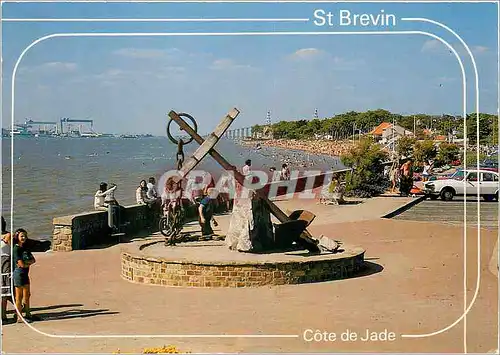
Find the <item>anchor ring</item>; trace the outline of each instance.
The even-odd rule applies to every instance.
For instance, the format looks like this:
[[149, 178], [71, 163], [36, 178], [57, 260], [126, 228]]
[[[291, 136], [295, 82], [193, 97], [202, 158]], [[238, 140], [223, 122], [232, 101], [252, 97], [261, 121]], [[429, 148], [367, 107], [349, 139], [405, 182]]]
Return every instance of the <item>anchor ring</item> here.
[[[193, 126], [193, 130], [197, 133], [197, 124], [194, 118], [190, 115], [186, 113], [179, 113], [178, 116], [182, 117], [186, 117], [192, 122]], [[171, 142], [177, 145], [179, 142], [171, 135], [170, 130], [170, 126], [173, 120], [171, 117], [167, 125], [167, 135]], [[188, 144], [192, 142], [194, 138], [190, 136], [190, 139], [186, 142], [184, 142], [184, 144]]]

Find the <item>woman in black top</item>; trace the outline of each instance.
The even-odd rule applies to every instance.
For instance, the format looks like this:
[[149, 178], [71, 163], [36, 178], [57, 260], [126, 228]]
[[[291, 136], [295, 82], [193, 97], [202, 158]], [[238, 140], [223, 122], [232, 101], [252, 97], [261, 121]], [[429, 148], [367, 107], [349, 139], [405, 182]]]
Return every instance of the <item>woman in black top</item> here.
[[2, 239], [0, 243], [1, 245], [1, 268], [2, 278], [1, 289], [2, 293], [1, 302], [1, 311], [2, 321], [6, 322], [7, 318], [6, 314], [7, 306], [7, 302], [10, 301], [12, 302], [12, 298], [6, 295], [11, 294], [11, 240], [11, 233], [7, 231], [6, 226], [6, 222], [3, 216], [1, 216]]
[[[12, 258], [14, 267], [13, 276], [14, 281], [16, 308], [20, 316], [23, 310], [25, 311], [25, 320], [30, 323], [31, 319], [30, 306], [30, 290], [29, 267], [35, 263], [36, 261], [31, 252], [25, 247], [28, 235], [25, 229], [17, 229], [14, 235], [16, 243], [14, 246]], [[22, 318], [18, 316], [18, 322], [23, 322]]]

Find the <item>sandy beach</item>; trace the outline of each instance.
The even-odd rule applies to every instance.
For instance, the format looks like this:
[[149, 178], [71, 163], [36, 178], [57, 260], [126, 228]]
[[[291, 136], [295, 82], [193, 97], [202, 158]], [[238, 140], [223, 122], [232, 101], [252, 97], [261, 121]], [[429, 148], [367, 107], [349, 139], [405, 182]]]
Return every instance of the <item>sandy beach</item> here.
[[[410, 198], [379, 197], [344, 206], [323, 206], [314, 201], [294, 200], [277, 202], [283, 210], [301, 208], [312, 210], [318, 217], [308, 230], [317, 235], [322, 234], [366, 249], [365, 259], [369, 265], [369, 271], [352, 279], [296, 285], [236, 289], [228, 288], [191, 288], [154, 286], [130, 283], [120, 277], [120, 245], [66, 253], [45, 253], [36, 255], [38, 262], [31, 268], [33, 314], [41, 316], [42, 320], [32, 324], [36, 331], [23, 324], [9, 324], [3, 327], [3, 350], [10, 353], [47, 352], [141, 352], [146, 348], [174, 345], [180, 350], [195, 352], [464, 352], [465, 340], [468, 352], [487, 352], [497, 348], [498, 283], [495, 254], [498, 230], [482, 230], [478, 254], [477, 229], [467, 228], [466, 303], [472, 302], [479, 282], [479, 291], [465, 323], [461, 320], [447, 330], [440, 331], [461, 317], [464, 311], [464, 271], [463, 226], [453, 226], [434, 223], [383, 219], [379, 217], [409, 202]], [[381, 332], [387, 330], [396, 334], [394, 341], [357, 341], [309, 342], [302, 339], [305, 329], [342, 333], [349, 329], [363, 335], [367, 330]], [[265, 335], [294, 335], [290, 338], [223, 337], [230, 334]], [[218, 217], [220, 234], [226, 231], [230, 220], [228, 215]], [[221, 337], [181, 337], [187, 335], [224, 335]], [[426, 335], [435, 331], [437, 335], [408, 338], [401, 335]], [[147, 336], [152, 335], [172, 335], [164, 338]]]
[[243, 141], [243, 144], [250, 146], [255, 146], [258, 142], [261, 146], [281, 148], [289, 150], [298, 150], [318, 155], [325, 155], [334, 157], [338, 157], [347, 152], [353, 145], [353, 141], [314, 140], [281, 139], [280, 139], [270, 139], [272, 140], [252, 141]]

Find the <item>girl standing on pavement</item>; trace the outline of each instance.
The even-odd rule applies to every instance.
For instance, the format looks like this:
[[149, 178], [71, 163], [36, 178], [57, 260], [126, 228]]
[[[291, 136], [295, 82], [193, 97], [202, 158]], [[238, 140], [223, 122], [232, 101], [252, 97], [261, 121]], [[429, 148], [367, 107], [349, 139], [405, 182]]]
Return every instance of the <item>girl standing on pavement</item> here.
[[23, 322], [21, 312], [25, 311], [25, 316], [24, 318], [26, 322], [31, 322], [32, 318], [30, 310], [30, 288], [29, 269], [36, 261], [33, 255], [26, 247], [26, 243], [28, 239], [28, 233], [23, 229], [21, 228], [15, 231], [14, 238], [17, 242], [14, 246], [12, 258], [14, 270], [13, 275], [14, 282], [16, 307], [18, 314], [17, 321], [21, 323]]

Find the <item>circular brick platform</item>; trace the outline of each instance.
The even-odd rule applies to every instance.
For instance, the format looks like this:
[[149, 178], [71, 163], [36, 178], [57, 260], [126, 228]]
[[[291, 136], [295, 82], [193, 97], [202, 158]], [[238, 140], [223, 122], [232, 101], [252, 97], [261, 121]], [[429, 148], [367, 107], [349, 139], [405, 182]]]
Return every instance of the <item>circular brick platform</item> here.
[[364, 248], [343, 246], [343, 252], [335, 253], [310, 254], [305, 250], [262, 254], [243, 253], [229, 250], [223, 242], [194, 242], [182, 243], [172, 247], [165, 247], [163, 241], [149, 242], [134, 242], [124, 247], [121, 256], [122, 277], [132, 282], [170, 286], [197, 287], [252, 287], [268, 285], [296, 284], [341, 279], [353, 276], [364, 267]]

